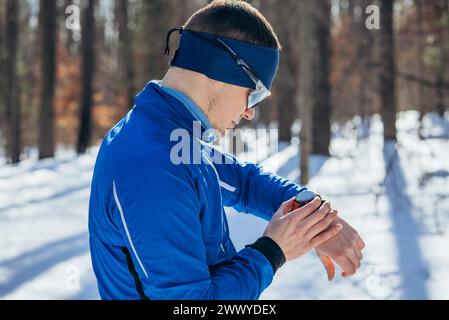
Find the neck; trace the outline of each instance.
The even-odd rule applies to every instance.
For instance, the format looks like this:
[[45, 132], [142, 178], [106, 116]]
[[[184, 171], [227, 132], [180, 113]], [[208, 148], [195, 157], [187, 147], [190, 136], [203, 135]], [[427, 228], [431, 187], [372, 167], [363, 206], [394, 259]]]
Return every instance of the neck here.
[[206, 76], [192, 71], [179, 68], [175, 67], [171, 67], [167, 72], [164, 77], [160, 82], [161, 85], [168, 87], [181, 92], [186, 95], [199, 106], [199, 107], [205, 114], [209, 118], [208, 110], [209, 108], [209, 99], [207, 95], [207, 90], [204, 90], [204, 88], [208, 88], [210, 85]]

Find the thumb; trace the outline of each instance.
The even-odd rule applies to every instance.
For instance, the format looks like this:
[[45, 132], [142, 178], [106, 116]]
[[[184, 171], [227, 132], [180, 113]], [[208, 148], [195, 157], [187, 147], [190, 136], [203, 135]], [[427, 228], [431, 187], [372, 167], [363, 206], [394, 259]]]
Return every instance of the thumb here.
[[281, 218], [288, 213], [293, 209], [294, 202], [294, 198], [292, 198], [282, 203], [278, 210], [277, 210], [273, 216], [273, 218]]
[[283, 215], [285, 215], [290, 212], [291, 212], [294, 207], [295, 202], [295, 198], [294, 197], [290, 199], [282, 203], [282, 204], [279, 211], [281, 211]]
[[331, 281], [334, 279], [335, 275], [335, 268], [334, 264], [332, 260], [329, 256], [319, 255], [318, 255], [326, 271], [328, 276], [328, 280]]

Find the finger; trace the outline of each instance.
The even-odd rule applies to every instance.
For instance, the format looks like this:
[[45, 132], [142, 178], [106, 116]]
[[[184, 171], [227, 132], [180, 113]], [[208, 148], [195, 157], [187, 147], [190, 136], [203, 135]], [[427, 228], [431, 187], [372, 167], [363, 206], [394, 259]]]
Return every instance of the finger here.
[[337, 217], [337, 213], [335, 210], [331, 210], [325, 217], [325, 218], [310, 227], [306, 233], [306, 236], [312, 238], [328, 228], [328, 227]]
[[311, 247], [313, 248], [325, 242], [340, 232], [343, 226], [341, 224], [337, 224], [328, 230], [325, 231], [312, 238], [310, 242]]
[[294, 200], [293, 199], [291, 209], [290, 207], [287, 209], [290, 209], [283, 214], [286, 215], [299, 208], [299, 204]]
[[351, 252], [349, 255], [353, 266], [355, 267], [354, 273], [356, 273], [358, 269], [359, 270], [362, 264], [360, 261], [360, 260], [354, 252]]
[[334, 264], [332, 260], [329, 256], [319, 256], [320, 259], [326, 271], [328, 276], [328, 280], [331, 281], [334, 279], [335, 275], [335, 268]]
[[340, 259], [340, 265], [343, 270], [341, 274], [343, 277], [347, 277], [353, 275], [356, 271], [356, 267], [353, 263], [351, 258], [347, 255], [346, 255], [341, 258]]
[[330, 203], [329, 202], [325, 202], [317, 211], [305, 218], [302, 222], [302, 227], [306, 230], [310, 229], [311, 227], [325, 218], [328, 214], [331, 209]]
[[362, 254], [358, 248], [353, 248], [355, 256], [356, 256], [359, 261], [361, 261], [363, 259], [363, 255]]
[[349, 255], [350, 259], [356, 270], [357, 271], [361, 266], [361, 259], [359, 259], [359, 256], [355, 253], [354, 249]]
[[320, 198], [315, 196], [314, 200], [313, 200], [304, 206], [301, 207], [289, 213], [289, 216], [293, 219], [300, 221], [304, 219], [313, 213], [320, 207], [321, 203]]
[[280, 211], [283, 211], [285, 213], [292, 209], [295, 202], [295, 198], [293, 197], [288, 200], [284, 202], [283, 202], [281, 206], [283, 210]]
[[283, 216], [292, 210], [294, 202], [295, 202], [294, 200], [295, 198], [294, 197], [282, 203], [280, 207], [276, 213], [274, 215]]
[[295, 201], [293, 202], [293, 206], [292, 210], [296, 210], [296, 209], [300, 208], [300, 205]]
[[357, 240], [357, 245], [360, 251], [364, 249], [365, 248], [365, 244], [363, 240], [359, 237], [358, 242]]

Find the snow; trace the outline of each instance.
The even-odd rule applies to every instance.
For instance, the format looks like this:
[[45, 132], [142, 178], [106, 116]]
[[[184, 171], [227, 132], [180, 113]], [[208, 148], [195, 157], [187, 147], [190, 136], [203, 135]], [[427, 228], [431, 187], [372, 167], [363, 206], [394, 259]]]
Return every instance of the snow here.
[[69, 152], [59, 153], [56, 159], [40, 161], [27, 160], [16, 167], [5, 166], [0, 169], [0, 236], [2, 250], [0, 252], [0, 298], [5, 299], [48, 299], [97, 298], [98, 295], [90, 262], [87, 228], [87, 208], [90, 183], [97, 149], [92, 149], [85, 156], [77, 157]]
[[[361, 235], [366, 244], [362, 266], [352, 278], [342, 278], [338, 273], [334, 282], [328, 282], [324, 269], [314, 252], [288, 263], [278, 271], [271, 286], [262, 295], [261, 299], [449, 299], [449, 245], [449, 130], [449, 121], [432, 114], [425, 116], [423, 134], [429, 139], [419, 140], [417, 133], [417, 112], [407, 111], [398, 116], [398, 143], [383, 143], [380, 116], [373, 116], [368, 122], [357, 119], [341, 124], [334, 124], [331, 149], [332, 157], [313, 157], [311, 164], [312, 178], [308, 186], [320, 192]], [[90, 184], [97, 148], [93, 148], [85, 155], [78, 157], [70, 150], [61, 150], [54, 159], [40, 161], [29, 159], [16, 166], [0, 165], [0, 299], [99, 299], [89, 255], [87, 224], [87, 209]], [[278, 153], [261, 159], [254, 150], [248, 150], [247, 158], [260, 160], [263, 168], [299, 182], [299, 166], [297, 138], [292, 144], [280, 144]], [[258, 238], [263, 232], [266, 222], [258, 218], [227, 209], [232, 238], [238, 250]]]

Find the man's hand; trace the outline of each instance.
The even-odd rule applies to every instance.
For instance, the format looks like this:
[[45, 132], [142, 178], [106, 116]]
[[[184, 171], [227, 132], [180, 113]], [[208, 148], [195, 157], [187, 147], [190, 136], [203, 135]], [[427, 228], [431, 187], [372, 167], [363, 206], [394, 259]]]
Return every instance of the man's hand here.
[[334, 261], [343, 269], [342, 276], [345, 277], [353, 275], [360, 266], [363, 257], [361, 251], [364, 249], [365, 245], [358, 233], [347, 223], [342, 219], [338, 217], [338, 218], [334, 220], [329, 228], [336, 224], [340, 224], [344, 227], [339, 233], [325, 242], [319, 245], [315, 249], [317, 254], [324, 266], [328, 275], [329, 282], [333, 280], [335, 276], [335, 270]]
[[340, 232], [342, 225], [333, 223], [337, 217], [336, 211], [332, 210], [329, 202], [325, 202], [322, 206], [320, 200], [317, 196], [313, 201], [300, 208], [294, 209], [295, 203], [294, 198], [284, 202], [278, 210], [273, 216], [266, 229], [264, 235], [275, 241], [282, 250], [287, 261], [295, 259], [303, 255], [320, 244], [325, 242]]

